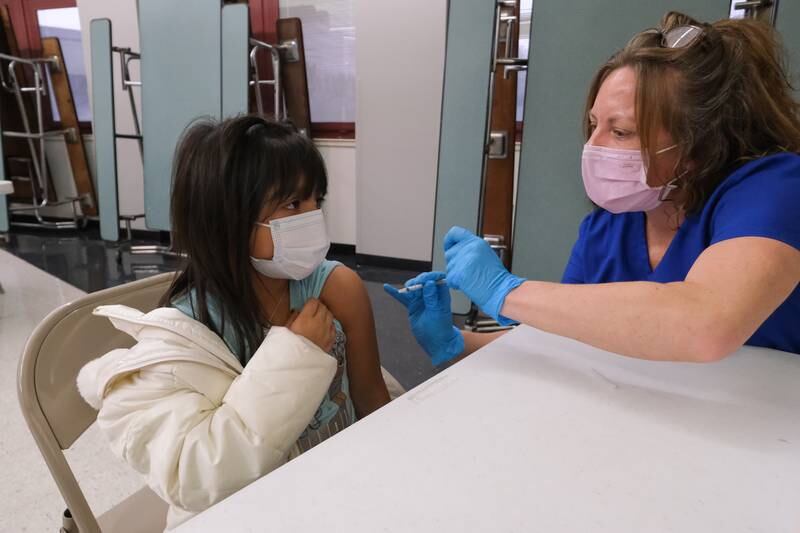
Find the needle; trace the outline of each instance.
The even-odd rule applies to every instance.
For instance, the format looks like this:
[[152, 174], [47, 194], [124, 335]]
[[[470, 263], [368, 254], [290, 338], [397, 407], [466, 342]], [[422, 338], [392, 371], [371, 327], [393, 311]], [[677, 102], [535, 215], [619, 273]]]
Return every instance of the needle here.
[[[423, 288], [423, 284], [415, 284], [398, 290], [399, 293], [406, 293], [419, 290]], [[446, 284], [446, 279], [440, 279], [435, 282], [436, 285], [442, 285]]]

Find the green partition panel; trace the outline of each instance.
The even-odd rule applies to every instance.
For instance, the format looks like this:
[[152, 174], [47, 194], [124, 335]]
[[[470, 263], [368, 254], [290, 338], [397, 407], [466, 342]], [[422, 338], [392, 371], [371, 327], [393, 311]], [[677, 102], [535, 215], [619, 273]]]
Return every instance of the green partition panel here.
[[107, 241], [119, 241], [119, 211], [115, 116], [111, 21], [107, 19], [93, 19], [90, 24], [91, 64], [92, 72], [92, 109], [95, 152], [96, 183], [99, 213], [101, 238]]
[[7, 195], [0, 195], [0, 232], [8, 232], [10, 228], [9, 218], [8, 213], [8, 204]]
[[729, 5], [722, 0], [621, 0], [614, 2], [588, 2], [584, 0], [535, 0], [533, 8], [522, 147], [521, 151], [514, 237], [513, 273], [527, 278], [552, 281], [560, 280], [582, 219], [591, 207], [583, 189], [580, 166], [582, 146], [582, 114], [589, 83], [595, 71], [615, 51], [623, 46], [633, 34], [645, 28], [656, 26], [664, 13], [670, 10], [681, 11], [703, 21], [712, 21], [727, 17]]
[[[444, 235], [450, 227], [457, 225], [476, 231], [477, 227], [483, 164], [483, 153], [485, 144], [494, 24], [495, 2], [484, 0], [460, 0], [449, 2], [448, 13], [445, 66], [433, 246], [433, 269], [442, 271], [445, 266], [443, 250]], [[469, 301], [460, 293], [453, 291], [453, 312], [464, 313], [469, 310]]]
[[221, 0], [193, 0], [190, 4], [182, 0], [139, 0], [142, 96], [142, 131], [144, 139], [144, 192], [146, 224], [149, 229], [170, 230], [171, 167], [176, 144], [184, 129], [194, 120], [200, 117], [220, 118], [222, 104], [221, 85]]
[[222, 13], [222, 117], [229, 117], [248, 112], [249, 48], [249, 11], [246, 4], [232, 4], [224, 6]]
[[778, 3], [775, 24], [776, 28], [781, 35], [782, 42], [789, 57], [789, 63], [793, 85], [795, 89], [796, 98], [800, 100], [800, 30], [800, 3], [792, 0], [785, 0]]

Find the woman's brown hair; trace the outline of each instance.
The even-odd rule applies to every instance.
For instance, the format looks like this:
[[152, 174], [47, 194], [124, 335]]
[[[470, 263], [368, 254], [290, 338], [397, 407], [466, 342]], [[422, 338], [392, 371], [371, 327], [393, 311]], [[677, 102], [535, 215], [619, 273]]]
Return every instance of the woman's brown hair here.
[[[677, 190], [671, 196], [688, 215], [701, 210], [706, 200], [722, 180], [737, 167], [748, 160], [779, 152], [800, 152], [800, 104], [795, 100], [786, 68], [783, 50], [776, 32], [769, 26], [759, 21], [726, 19], [711, 24], [701, 23], [684, 14], [669, 11], [663, 18], [658, 28], [646, 30], [636, 35], [601, 67], [591, 83], [584, 116], [585, 139], [591, 136], [589, 113], [602, 83], [611, 72], [622, 67], [632, 67], [637, 75], [636, 118], [643, 159], [649, 162], [651, 155], [661, 147], [655, 145], [658, 128], [664, 128], [677, 144], [678, 160], [675, 173]], [[672, 29], [697, 26], [696, 38], [671, 48], [665, 37]]]

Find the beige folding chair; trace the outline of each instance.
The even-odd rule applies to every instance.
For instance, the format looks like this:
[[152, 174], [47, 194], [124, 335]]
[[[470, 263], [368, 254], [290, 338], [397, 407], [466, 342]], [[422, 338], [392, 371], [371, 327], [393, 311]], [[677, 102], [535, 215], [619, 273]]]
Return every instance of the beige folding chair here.
[[[94, 516], [63, 454], [95, 421], [97, 412], [87, 404], [79, 394], [76, 383], [77, 374], [85, 364], [115, 348], [131, 347], [133, 339], [113, 327], [107, 318], [92, 315], [93, 309], [100, 305], [123, 304], [146, 312], [155, 308], [172, 280], [173, 273], [166, 273], [89, 294], [50, 313], [35, 329], [26, 343], [19, 365], [18, 380], [18, 394], [26, 421], [67, 505], [62, 533], [147, 533], [163, 531], [166, 523], [167, 505], [146, 486], [98, 518]], [[382, 372], [392, 399], [406, 392], [397, 380], [382, 367]]]
[[133, 339], [113, 327], [107, 318], [92, 315], [93, 309], [99, 305], [120, 304], [131, 306], [145, 312], [154, 309], [171, 282], [174, 273], [166, 273], [90, 294], [54, 310], [35, 329], [26, 343], [19, 365], [18, 392], [23, 414], [50, 471], [66, 503], [62, 533], [98, 533], [102, 532], [149, 533], [163, 531], [166, 524], [167, 504], [146, 486], [98, 518], [94, 516], [62, 451], [68, 449], [96, 420], [97, 412], [84, 401], [78, 392], [76, 381], [79, 370], [87, 363], [113, 349], [132, 346]]

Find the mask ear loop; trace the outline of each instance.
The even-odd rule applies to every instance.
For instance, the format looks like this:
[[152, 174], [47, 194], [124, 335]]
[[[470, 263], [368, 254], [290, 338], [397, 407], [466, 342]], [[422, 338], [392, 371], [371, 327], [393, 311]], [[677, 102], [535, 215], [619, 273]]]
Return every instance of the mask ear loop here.
[[677, 184], [680, 179], [687, 174], [688, 170], [684, 170], [680, 175], [674, 178], [664, 185], [661, 190], [659, 196], [659, 201], [663, 202], [668, 200], [668, 197], [671, 192], [676, 189], [679, 188]]
[[675, 178], [662, 187], [658, 199], [660, 202], [664, 202], [668, 200], [668, 195], [674, 190], [678, 188], [676, 184], [679, 178]]
[[[668, 201], [668, 197], [670, 193], [674, 190], [680, 187], [676, 184], [688, 173], [688, 169], [685, 170], [675, 177], [662, 187], [658, 198], [660, 202]], [[666, 148], [659, 151], [659, 153], [672, 149], [678, 146], [678, 144], [674, 144], [671, 146]], [[676, 168], [680, 161], [680, 160], [676, 162]]]
[[[681, 177], [686, 174], [685, 170], [681, 175], [673, 179], [665, 185], [661, 189], [658, 200], [661, 202], [667, 201], [667, 197], [670, 192], [678, 187], [676, 184]], [[663, 148], [655, 152], [655, 155], [658, 155], [673, 149], [677, 147], [679, 144], [674, 144], [664, 148]]]

